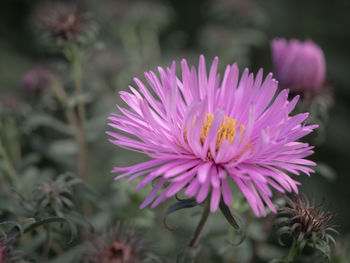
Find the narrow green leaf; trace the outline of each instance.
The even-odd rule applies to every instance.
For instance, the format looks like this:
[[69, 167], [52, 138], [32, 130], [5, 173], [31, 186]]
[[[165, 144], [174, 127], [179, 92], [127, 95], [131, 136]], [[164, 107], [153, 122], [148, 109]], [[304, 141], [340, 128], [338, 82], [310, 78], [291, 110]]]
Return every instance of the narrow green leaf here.
[[173, 213], [179, 210], [187, 208], [191, 208], [196, 206], [199, 205], [194, 198], [188, 198], [190, 199], [186, 199], [173, 204], [168, 208], [164, 216], [163, 221], [163, 222], [165, 226], [168, 230], [173, 231], [174, 229], [168, 226], [167, 222], [166, 221], [168, 216]]
[[60, 217], [51, 217], [49, 218], [41, 219], [29, 225], [23, 229], [19, 228], [18, 225], [17, 225], [10, 230], [6, 235], [10, 238], [16, 238], [23, 234], [31, 231], [40, 226], [47, 224], [58, 222], [63, 222], [67, 223], [70, 227], [71, 233], [71, 238], [69, 242], [73, 242], [72, 241], [77, 235], [77, 230], [74, 224], [68, 220], [64, 218]]
[[221, 200], [220, 201], [219, 207], [221, 211], [227, 220], [234, 229], [239, 230], [240, 228], [235, 219], [232, 215], [230, 210], [228, 206]]

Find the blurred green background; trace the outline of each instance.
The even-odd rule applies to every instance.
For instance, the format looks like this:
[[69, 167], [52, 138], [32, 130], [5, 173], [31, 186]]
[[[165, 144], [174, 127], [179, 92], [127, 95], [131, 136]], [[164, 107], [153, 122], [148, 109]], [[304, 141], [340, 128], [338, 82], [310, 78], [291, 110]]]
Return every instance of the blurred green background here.
[[[334, 102], [328, 113], [328, 118], [321, 137], [313, 142], [316, 146], [315, 154], [311, 158], [320, 164], [319, 173], [300, 177], [303, 192], [318, 199], [324, 196], [331, 205], [331, 210], [337, 213], [336, 221], [342, 234], [350, 233], [350, 178], [349, 174], [350, 152], [350, 21], [350, 2], [345, 0], [307, 0], [303, 1], [287, 0], [191, 0], [137, 1], [88, 0], [76, 2], [98, 26], [96, 40], [85, 48], [83, 65], [84, 89], [90, 97], [87, 107], [89, 150], [89, 182], [99, 194], [101, 201], [98, 206], [101, 212], [95, 216], [94, 222], [107, 222], [113, 218], [131, 218], [146, 229], [150, 223], [145, 219], [150, 218], [161, 225], [161, 218], [153, 219], [163, 212], [138, 211], [138, 207], [145, 193], [133, 193], [133, 186], [122, 186], [124, 182], [113, 182], [113, 176], [109, 172], [114, 165], [123, 166], [145, 160], [143, 156], [118, 149], [107, 141], [105, 133], [108, 113], [116, 111], [115, 104], [121, 103], [117, 91], [127, 89], [134, 76], [141, 77], [145, 70], [155, 70], [158, 65], [166, 67], [175, 59], [178, 63], [181, 58], [187, 58], [191, 64], [197, 64], [199, 55], [204, 54], [209, 62], [217, 54], [221, 73], [227, 64], [237, 61], [241, 70], [247, 66], [254, 72], [263, 66], [265, 74], [273, 70], [269, 42], [273, 37], [297, 38], [303, 40], [311, 37], [324, 51], [327, 65], [327, 81]], [[13, 97], [21, 110], [22, 122], [18, 128], [25, 134], [21, 140], [23, 152], [36, 152], [40, 158], [36, 165], [38, 170], [49, 169], [59, 172], [76, 169], [70, 158], [74, 152], [69, 141], [52, 130], [51, 123], [44, 117], [53, 99], [47, 98], [39, 104], [21, 88], [21, 79], [25, 72], [38, 65], [49, 65], [61, 77], [66, 75], [65, 59], [59, 51], [46, 45], [33, 24], [33, 17], [36, 9], [48, 1], [27, 0], [4, 0], [0, 5], [0, 98]], [[161, 226], [157, 235], [169, 238], [174, 234], [166, 232]], [[55, 140], [49, 144], [44, 137], [49, 134]], [[106, 219], [103, 215], [107, 211], [115, 215]]]

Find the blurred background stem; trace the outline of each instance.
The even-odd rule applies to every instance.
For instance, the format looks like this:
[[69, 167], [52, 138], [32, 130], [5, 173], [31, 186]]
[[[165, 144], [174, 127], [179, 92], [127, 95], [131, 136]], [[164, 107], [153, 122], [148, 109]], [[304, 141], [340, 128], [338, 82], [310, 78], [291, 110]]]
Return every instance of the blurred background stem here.
[[84, 129], [80, 123], [76, 113], [73, 108], [71, 108], [67, 105], [69, 97], [65, 90], [63, 88], [59, 80], [55, 79], [52, 83], [51, 87], [55, 95], [61, 104], [65, 111], [66, 117], [69, 123], [74, 131], [74, 136], [79, 146], [78, 157], [78, 173], [80, 178], [86, 183], [87, 178], [86, 173], [87, 169], [86, 168], [87, 163], [86, 152], [86, 146]]
[[[84, 129], [76, 113], [73, 108], [71, 108], [67, 105], [69, 97], [58, 79], [54, 79], [52, 82], [51, 87], [54, 93], [65, 111], [66, 117], [70, 125], [74, 131], [74, 135], [75, 139], [79, 145], [79, 149], [77, 157], [78, 167], [78, 173], [81, 180], [87, 184], [87, 150]], [[84, 216], [89, 217], [90, 211], [88, 204], [84, 200], [82, 209]], [[82, 235], [82, 239], [86, 240], [87, 236], [87, 232], [83, 230]]]
[[46, 227], [45, 225], [46, 238], [43, 251], [42, 262], [43, 263], [47, 262], [50, 250], [51, 244], [51, 227], [49, 223]]
[[74, 41], [71, 45], [71, 54], [70, 58], [72, 65], [74, 83], [76, 95], [78, 103], [78, 113], [79, 117], [82, 127], [84, 127], [85, 117], [85, 107], [83, 102], [83, 98], [82, 75], [81, 63], [80, 58], [79, 49], [76, 43]]
[[[70, 62], [72, 67], [72, 73], [74, 85], [76, 95], [78, 114], [78, 118], [74, 117], [73, 124], [79, 132], [76, 138], [79, 145], [78, 162], [78, 170], [80, 178], [85, 182], [87, 182], [87, 147], [85, 129], [85, 107], [83, 99], [82, 74], [80, 55], [79, 48], [76, 42], [72, 42], [67, 49], [62, 51]], [[67, 94], [64, 103], [67, 103], [68, 99]], [[70, 110], [67, 114], [71, 115]]]
[[0, 139], [0, 157], [1, 157], [3, 161], [4, 167], [8, 175], [11, 179], [13, 181], [14, 181], [18, 178], [17, 173], [8, 155], [4, 145], [2, 143], [1, 136]]
[[85, 108], [83, 100], [82, 76], [81, 71], [81, 64], [79, 56], [79, 50], [77, 44], [73, 42], [71, 49], [71, 60], [73, 71], [74, 84], [76, 93], [77, 101], [78, 113], [80, 124], [79, 122], [81, 134], [79, 142], [80, 142], [80, 148], [78, 156], [78, 160], [79, 172], [81, 179], [85, 182], [87, 182], [87, 147], [85, 129]]

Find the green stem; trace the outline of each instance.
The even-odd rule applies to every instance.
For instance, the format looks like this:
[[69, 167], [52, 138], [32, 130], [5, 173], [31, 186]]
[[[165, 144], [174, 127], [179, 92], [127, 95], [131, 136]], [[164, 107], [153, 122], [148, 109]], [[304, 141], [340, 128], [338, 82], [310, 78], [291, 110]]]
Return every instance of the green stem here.
[[85, 106], [82, 100], [83, 89], [82, 84], [82, 74], [81, 65], [78, 47], [76, 43], [72, 43], [71, 48], [71, 60], [73, 72], [73, 76], [76, 95], [78, 99], [78, 115], [80, 123], [80, 138], [79, 142], [80, 146], [80, 150], [78, 156], [78, 168], [80, 176], [83, 181], [87, 182], [87, 147], [85, 129]]
[[282, 262], [287, 263], [293, 262], [295, 256], [297, 255], [298, 251], [298, 243], [296, 238], [293, 238], [293, 242], [288, 255], [284, 260], [284, 261]]
[[46, 238], [44, 246], [43, 254], [42, 259], [42, 263], [43, 263], [47, 262], [49, 255], [51, 244], [51, 226], [50, 224], [45, 227], [46, 233]]
[[198, 225], [190, 242], [188, 246], [191, 248], [195, 245], [195, 243], [199, 236], [207, 220], [210, 213], [210, 200], [207, 200], [205, 204], [204, 210], [203, 211], [202, 216]]
[[79, 119], [76, 113], [73, 109], [68, 107], [68, 95], [64, 89], [61, 84], [56, 78], [52, 80], [51, 88], [65, 111], [67, 120], [74, 131], [74, 135], [75, 139], [79, 145], [80, 149], [78, 153], [78, 173], [80, 177], [83, 181], [87, 181], [87, 174], [86, 176], [87, 168], [87, 155], [85, 135], [84, 130], [82, 126], [79, 122]]
[[13, 199], [13, 196], [11, 190], [12, 186], [11, 185], [7, 180], [3, 178], [2, 173], [0, 173], [0, 181], [1, 187], [4, 192], [7, 196], [9, 200]]
[[[80, 59], [80, 54], [78, 44], [72, 41], [71, 48], [70, 60], [72, 64], [72, 71], [75, 89], [76, 96], [78, 100], [78, 105], [77, 103], [78, 111], [78, 115], [79, 121], [80, 130], [79, 128], [80, 133], [78, 142], [79, 144], [78, 163], [78, 170], [80, 178], [85, 182], [89, 181], [88, 180], [87, 172], [88, 158], [88, 148], [86, 139], [85, 126], [86, 115], [85, 112], [85, 107], [83, 99], [82, 71], [82, 67]], [[87, 202], [83, 202], [83, 214], [87, 217], [89, 216], [90, 212], [89, 206], [88, 206]], [[87, 240], [87, 232], [83, 230], [82, 234], [83, 240]]]
[[82, 100], [83, 89], [82, 84], [82, 72], [80, 58], [79, 51], [78, 47], [76, 43], [72, 43], [71, 48], [71, 60], [73, 72], [73, 76], [76, 95], [78, 99], [78, 113], [81, 124], [84, 128], [85, 116], [85, 106]]
[[11, 161], [3, 144], [2, 145], [1, 136], [0, 139], [0, 157], [2, 157], [4, 163], [4, 167], [7, 173], [11, 179], [13, 181], [14, 181], [18, 178], [17, 173]]
[[[75, 89], [75, 93], [78, 100], [78, 106], [77, 104], [78, 112], [77, 117], [73, 110], [67, 109], [67, 117], [69, 121], [77, 132], [76, 139], [79, 145], [78, 162], [78, 172], [81, 179], [85, 182], [87, 181], [87, 147], [85, 129], [85, 106], [82, 100], [83, 89], [82, 82], [82, 73], [80, 57], [79, 50], [77, 43], [71, 42], [63, 52], [72, 65], [72, 72], [74, 85]], [[60, 99], [65, 106], [67, 104], [68, 96], [67, 94], [63, 94], [65, 95]], [[61, 87], [58, 96], [65, 92]]]

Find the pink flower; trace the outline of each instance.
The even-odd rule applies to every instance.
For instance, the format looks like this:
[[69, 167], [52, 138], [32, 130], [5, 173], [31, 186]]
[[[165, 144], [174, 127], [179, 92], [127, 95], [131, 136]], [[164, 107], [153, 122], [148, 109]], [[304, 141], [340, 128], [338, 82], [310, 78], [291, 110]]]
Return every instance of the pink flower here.
[[323, 87], [325, 79], [326, 69], [324, 54], [320, 47], [316, 45], [313, 41], [307, 40], [304, 42], [294, 39], [288, 41], [285, 39], [275, 39], [271, 41], [272, 56], [274, 67], [276, 72], [277, 78], [282, 86], [290, 87], [294, 91], [304, 91], [308, 90], [313, 91], [318, 91]]
[[217, 73], [218, 57], [215, 58], [207, 75], [204, 56], [200, 56], [198, 74], [195, 67], [188, 68], [186, 60], [181, 60], [182, 78], [176, 76], [175, 61], [170, 68], [159, 68], [160, 80], [153, 71], [145, 72], [145, 78], [155, 94], [155, 97], [138, 78], [134, 78], [138, 89], [129, 86], [131, 92], [120, 91], [120, 95], [130, 108], [126, 109], [116, 105], [122, 114], [111, 114], [109, 125], [118, 132], [106, 132], [114, 138], [109, 140], [120, 147], [148, 155], [152, 160], [124, 168], [116, 167], [111, 172], [121, 173], [115, 180], [128, 176], [128, 181], [141, 177], [137, 190], [157, 179], [152, 190], [141, 206], [141, 209], [152, 203], [152, 208], [183, 189], [186, 196], [195, 196], [198, 203], [210, 198], [210, 208], [212, 212], [216, 210], [221, 199], [228, 207], [233, 200], [229, 181], [233, 181], [243, 193], [256, 215], [266, 215], [264, 202], [272, 211], [276, 212], [271, 200], [273, 188], [281, 192], [298, 192], [298, 182], [291, 178], [286, 172], [297, 175], [301, 172], [308, 174], [314, 171], [306, 166], [316, 164], [303, 158], [313, 153], [312, 147], [305, 143], [295, 141], [312, 131], [317, 125], [302, 125], [309, 113], [288, 116], [298, 102], [298, 96], [288, 102], [288, 90], [284, 90], [274, 98], [278, 83], [270, 73], [263, 82], [263, 70], [259, 71], [256, 77], [246, 69], [239, 80], [238, 64], [227, 65], [222, 81]]
[[25, 73], [21, 80], [21, 85], [22, 83], [23, 90], [29, 93], [34, 93], [39, 91], [47, 87], [49, 84], [52, 78], [52, 73], [47, 69], [43, 67], [39, 66], [33, 68]]

